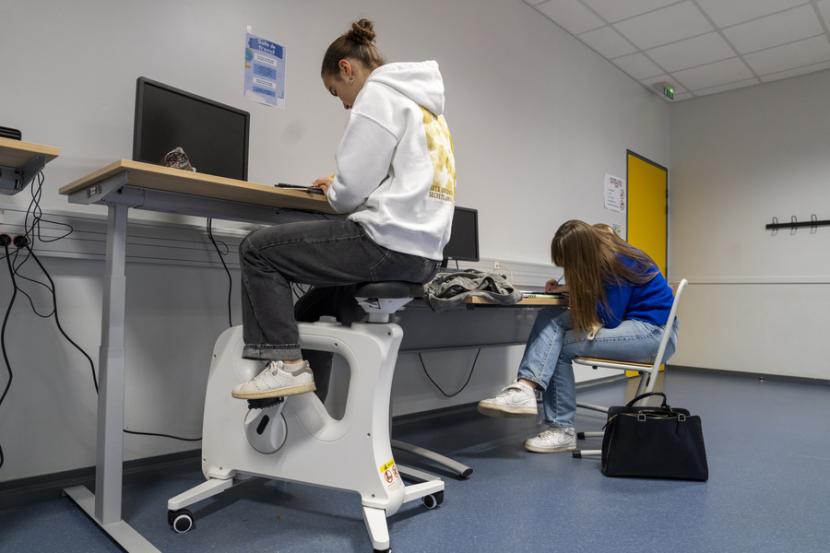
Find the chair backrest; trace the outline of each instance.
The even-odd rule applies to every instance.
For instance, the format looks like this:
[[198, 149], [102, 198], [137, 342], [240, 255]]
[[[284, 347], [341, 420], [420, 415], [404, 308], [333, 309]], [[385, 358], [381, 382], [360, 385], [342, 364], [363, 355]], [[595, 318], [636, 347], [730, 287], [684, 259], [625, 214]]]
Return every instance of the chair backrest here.
[[688, 282], [685, 278], [680, 280], [677, 284], [672, 305], [669, 316], [665, 325], [663, 333], [657, 353], [654, 362], [655, 371], [663, 361], [663, 358], [667, 345], [672, 333], [679, 305], [680, 298]]

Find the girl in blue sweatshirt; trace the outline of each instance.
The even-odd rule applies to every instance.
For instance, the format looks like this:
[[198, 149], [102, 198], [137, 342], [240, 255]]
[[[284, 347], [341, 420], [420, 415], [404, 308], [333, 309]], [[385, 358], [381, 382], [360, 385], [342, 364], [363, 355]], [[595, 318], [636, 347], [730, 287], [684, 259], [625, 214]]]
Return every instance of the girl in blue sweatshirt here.
[[[652, 362], [657, 352], [663, 328], [668, 319], [673, 300], [671, 289], [655, 264], [646, 254], [611, 235], [582, 221], [572, 220], [561, 225], [550, 244], [553, 263], [563, 268], [568, 287], [570, 309], [563, 312], [555, 308], [540, 310], [533, 328], [515, 382], [504, 388], [496, 397], [483, 400], [478, 405], [480, 413], [492, 416], [519, 415], [536, 416], [537, 410], [535, 389], [542, 389], [544, 418], [549, 428], [524, 442], [526, 450], [543, 453], [569, 451], [576, 448], [574, 421], [576, 410], [575, 386], [572, 359], [579, 356], [617, 359], [638, 362]], [[676, 342], [676, 328], [673, 328], [663, 361], [674, 353]]]

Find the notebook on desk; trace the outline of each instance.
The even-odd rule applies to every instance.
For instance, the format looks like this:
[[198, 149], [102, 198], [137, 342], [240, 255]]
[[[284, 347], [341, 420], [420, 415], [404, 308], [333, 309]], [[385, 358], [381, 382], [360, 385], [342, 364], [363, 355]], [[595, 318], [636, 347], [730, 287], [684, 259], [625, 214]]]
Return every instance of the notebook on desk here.
[[562, 293], [546, 293], [542, 291], [520, 290], [523, 298], [552, 298], [550, 299], [566, 297], [566, 294]]

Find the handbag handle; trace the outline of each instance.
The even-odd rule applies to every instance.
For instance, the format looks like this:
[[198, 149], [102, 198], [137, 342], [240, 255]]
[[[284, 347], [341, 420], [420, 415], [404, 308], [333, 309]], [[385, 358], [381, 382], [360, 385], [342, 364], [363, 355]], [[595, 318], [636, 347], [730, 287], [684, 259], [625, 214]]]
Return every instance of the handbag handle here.
[[670, 410], [671, 409], [667, 404], [667, 398], [665, 393], [659, 392], [651, 392], [637, 396], [627, 403], [626, 407], [630, 408], [634, 406], [634, 404], [643, 399], [653, 396], [662, 396], [663, 400], [660, 407]]

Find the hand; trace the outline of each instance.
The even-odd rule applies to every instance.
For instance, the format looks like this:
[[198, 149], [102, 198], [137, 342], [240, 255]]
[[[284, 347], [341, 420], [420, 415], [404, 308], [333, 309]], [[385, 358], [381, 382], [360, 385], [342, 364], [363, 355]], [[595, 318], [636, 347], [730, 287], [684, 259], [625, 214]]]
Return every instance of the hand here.
[[327, 177], [319, 178], [313, 181], [312, 186], [313, 187], [322, 189], [325, 194], [327, 194], [330, 186], [333, 181], [332, 175]]
[[558, 285], [559, 279], [550, 279], [545, 283], [545, 287], [544, 289], [545, 293], [564, 293], [568, 291], [567, 285]]

